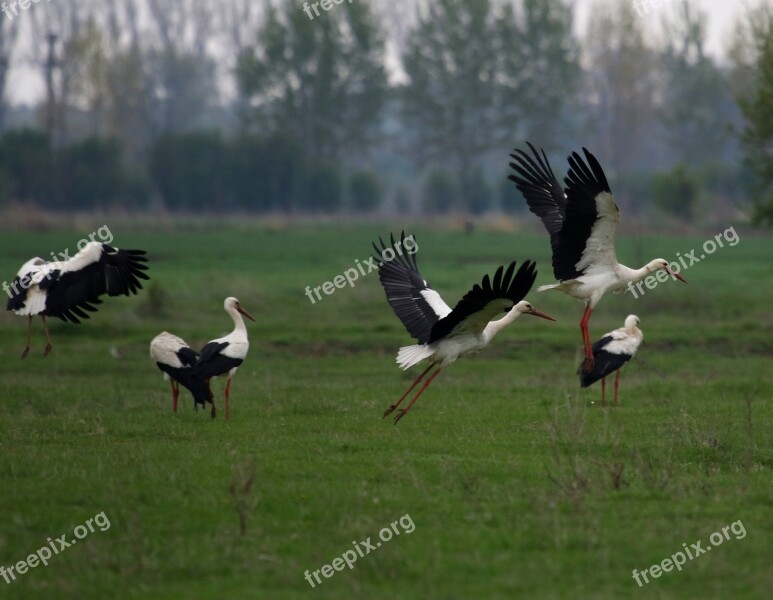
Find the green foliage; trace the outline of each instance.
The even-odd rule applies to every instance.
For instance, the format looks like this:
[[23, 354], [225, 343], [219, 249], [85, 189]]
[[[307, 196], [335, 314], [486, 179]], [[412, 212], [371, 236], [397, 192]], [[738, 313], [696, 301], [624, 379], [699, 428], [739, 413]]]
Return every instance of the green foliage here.
[[438, 169], [434, 169], [428, 173], [425, 179], [422, 190], [422, 208], [425, 214], [444, 214], [459, 206], [460, 196], [458, 181], [454, 174], [444, 170]]
[[379, 208], [383, 199], [383, 185], [379, 174], [373, 170], [357, 170], [351, 176], [349, 183], [349, 198], [353, 209], [359, 212], [369, 212]]
[[121, 192], [126, 189], [128, 177], [124, 170], [124, 166], [120, 143], [114, 139], [103, 139], [91, 137], [64, 147], [58, 154], [58, 166], [60, 173], [58, 180], [61, 187], [57, 191], [62, 196], [65, 206], [72, 208], [92, 208], [105, 205], [117, 200], [126, 201]]
[[651, 189], [655, 205], [661, 209], [683, 220], [691, 220], [694, 215], [694, 210], [700, 194], [700, 184], [690, 172], [682, 164], [667, 172], [653, 175]]
[[301, 206], [306, 210], [313, 213], [332, 213], [341, 208], [343, 200], [343, 178], [339, 166], [332, 164], [320, 163], [311, 165], [306, 175], [303, 195], [300, 199]]
[[384, 42], [367, 3], [357, 2], [338, 7], [336, 14], [326, 14], [312, 21], [294, 3], [283, 3], [283, 8], [278, 9], [267, 3], [267, 14], [264, 26], [258, 34], [254, 47], [246, 50], [239, 56], [236, 74], [241, 95], [251, 108], [242, 115], [255, 130], [288, 136], [307, 147], [311, 153], [335, 158], [346, 152], [354, 154], [366, 148], [376, 129], [386, 90], [386, 77], [383, 61]]
[[193, 132], [175, 135], [168, 134], [159, 138], [151, 148], [148, 171], [152, 182], [160, 192], [168, 207], [172, 209], [205, 210], [213, 210], [228, 205], [225, 194], [226, 170], [226, 146], [220, 134], [216, 132]]
[[53, 166], [48, 136], [44, 133], [36, 130], [26, 128], [24, 129], [7, 131], [0, 140], [0, 166], [10, 178], [10, 182], [7, 187], [10, 198], [21, 201], [31, 201], [42, 204], [48, 201], [53, 180]]

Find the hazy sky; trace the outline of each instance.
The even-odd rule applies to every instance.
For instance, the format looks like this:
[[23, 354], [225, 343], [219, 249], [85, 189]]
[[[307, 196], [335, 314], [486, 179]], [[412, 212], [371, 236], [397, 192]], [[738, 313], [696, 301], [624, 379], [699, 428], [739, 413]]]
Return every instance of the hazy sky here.
[[[750, 0], [690, 0], [709, 14], [709, 30], [707, 50], [710, 54], [721, 59], [724, 58], [724, 50], [727, 46], [737, 17]], [[13, 68], [9, 74], [8, 91], [12, 103], [30, 102], [42, 97], [44, 89], [39, 69], [21, 68]], [[645, 13], [643, 8], [641, 18], [655, 30], [658, 28], [662, 16], [676, 10], [679, 4], [686, 0], [639, 0], [641, 7], [645, 2], [649, 11]], [[593, 16], [593, 8], [598, 0], [574, 0], [577, 32], [584, 32], [589, 21]], [[401, 5], [400, 0], [373, 0], [377, 2], [388, 2], [393, 6]], [[30, 6], [36, 10], [45, 10], [45, 3]], [[300, 9], [303, 3], [299, 0], [284, 0], [297, 3]], [[622, 2], [632, 2], [635, 0], [612, 0]], [[755, 4], [760, 0], [751, 0]], [[655, 3], [660, 5], [655, 8]], [[23, 14], [18, 18], [24, 18]]]

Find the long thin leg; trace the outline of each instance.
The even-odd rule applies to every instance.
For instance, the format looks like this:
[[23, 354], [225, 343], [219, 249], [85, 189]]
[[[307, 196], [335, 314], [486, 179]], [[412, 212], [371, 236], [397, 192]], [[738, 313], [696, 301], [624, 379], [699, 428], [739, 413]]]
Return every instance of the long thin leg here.
[[176, 382], [172, 379], [170, 379], [173, 397], [173, 411], [176, 415], [177, 409], [178, 400], [179, 392], [179, 387]]
[[46, 319], [45, 315], [40, 314], [43, 323], [45, 334], [46, 334], [47, 344], [45, 348], [43, 356], [46, 357], [51, 352], [52, 346], [50, 335], [47, 326]]
[[22, 359], [26, 358], [28, 354], [30, 349], [31, 337], [31, 332], [33, 316], [30, 315], [28, 318], [28, 332], [26, 345], [23, 351], [22, 355]]
[[430, 364], [416, 379], [410, 387], [406, 391], [397, 402], [389, 406], [385, 412], [382, 418], [387, 416], [393, 412], [421, 380], [434, 365]]
[[214, 419], [216, 418], [216, 408], [214, 400], [214, 397], [211, 390], [210, 384], [210, 380], [207, 380], [207, 384], [211, 403], [212, 404], [211, 413], [211, 418]]
[[399, 410], [399, 414], [395, 418], [394, 423], [396, 424], [409, 410], [423, 392], [431, 383], [437, 375], [441, 372], [442, 368], [438, 368], [424, 383], [417, 394], [414, 397], [407, 406], [406, 408]]
[[588, 323], [592, 313], [592, 309], [589, 304], [587, 304], [580, 324], [584, 346], [584, 359], [582, 367], [584, 372], [588, 373], [593, 370], [594, 360], [588, 328]]
[[619, 385], [620, 369], [618, 369], [615, 380], [614, 389], [614, 405], [617, 406], [618, 404], [618, 389]]
[[225, 415], [226, 413], [225, 419], [229, 421], [229, 408], [230, 388], [232, 378], [230, 374], [227, 380], [225, 391]]
[[602, 387], [601, 385], [602, 391], [601, 406], [605, 406], [605, 377], [603, 377], [602, 380]]

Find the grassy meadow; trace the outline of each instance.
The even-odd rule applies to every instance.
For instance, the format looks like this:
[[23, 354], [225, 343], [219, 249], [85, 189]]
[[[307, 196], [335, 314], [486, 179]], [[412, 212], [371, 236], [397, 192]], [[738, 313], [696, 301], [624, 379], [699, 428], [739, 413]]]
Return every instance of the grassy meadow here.
[[[589, 325], [594, 340], [635, 312], [641, 319], [646, 342], [622, 374], [619, 408], [599, 408], [600, 387], [580, 391], [575, 371], [579, 355], [581, 304], [557, 293], [529, 294], [530, 302], [558, 319], [557, 323], [522, 316], [483, 353], [463, 359], [442, 373], [397, 427], [381, 415], [420, 371], [401, 372], [393, 362], [398, 346], [413, 343], [386, 303], [375, 271], [313, 305], [304, 294], [369, 256], [371, 239], [389, 232], [389, 225], [263, 226], [246, 223], [218, 231], [111, 227], [116, 246], [147, 249], [153, 278], [138, 297], [107, 299], [93, 319], [79, 326], [51, 321], [53, 352], [43, 359], [45, 340], [39, 319], [35, 321], [31, 354], [21, 361], [27, 321], [4, 311], [0, 317], [0, 566], [14, 564], [103, 511], [111, 523], [7, 584], [0, 578], [0, 598], [314, 599], [709, 598], [767, 598], [773, 586], [773, 339], [771, 239], [741, 232], [738, 245], [720, 249], [683, 273], [690, 284], [667, 281], [642, 297], [606, 296]], [[178, 414], [172, 414], [170, 389], [148, 357], [149, 340], [166, 329], [198, 347], [233, 328], [221, 304], [231, 294], [258, 320], [249, 324], [251, 353], [233, 381], [230, 422], [223, 420], [223, 380], [212, 385], [220, 406], [217, 420], [193, 409], [191, 397], [182, 389]], [[421, 272], [452, 306], [482, 275], [511, 260], [537, 259], [540, 285], [552, 282], [547, 236], [479, 230], [472, 235], [417, 227]], [[0, 277], [9, 282], [26, 258], [72, 249], [86, 230], [0, 234]], [[739, 519], [747, 532], [639, 588], [631, 576], [689, 546]], [[620, 261], [633, 266], [698, 247], [719, 230], [692, 237], [626, 237], [617, 248]], [[312, 589], [303, 574], [318, 569], [407, 513], [415, 525]]]

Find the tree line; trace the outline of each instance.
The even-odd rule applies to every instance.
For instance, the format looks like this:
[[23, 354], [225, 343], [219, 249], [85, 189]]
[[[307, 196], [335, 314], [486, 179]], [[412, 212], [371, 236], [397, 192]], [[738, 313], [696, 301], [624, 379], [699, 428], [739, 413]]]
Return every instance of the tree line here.
[[[773, 8], [764, 0], [743, 13], [727, 51], [731, 65], [720, 65], [706, 51], [707, 16], [688, 0], [644, 18], [629, 3], [601, 0], [594, 5], [587, 34], [576, 36], [571, 5], [564, 0], [404, 0], [345, 3], [311, 20], [297, 2], [226, 0], [216, 4], [197, 0], [60, 0], [0, 26], [0, 202], [13, 200], [57, 208], [86, 208], [105, 205], [140, 207], [162, 205], [173, 210], [203, 211], [220, 207], [261, 212], [411, 211], [476, 213], [523, 209], [514, 190], [506, 184], [506, 158], [513, 145], [528, 139], [544, 147], [561, 173], [565, 153], [584, 144], [594, 150], [614, 176], [621, 201], [691, 219], [700, 203], [713, 202], [748, 210], [752, 196], [758, 221], [773, 221], [771, 156]], [[9, 67], [25, 61], [39, 69], [46, 93], [21, 129], [5, 88]]]

